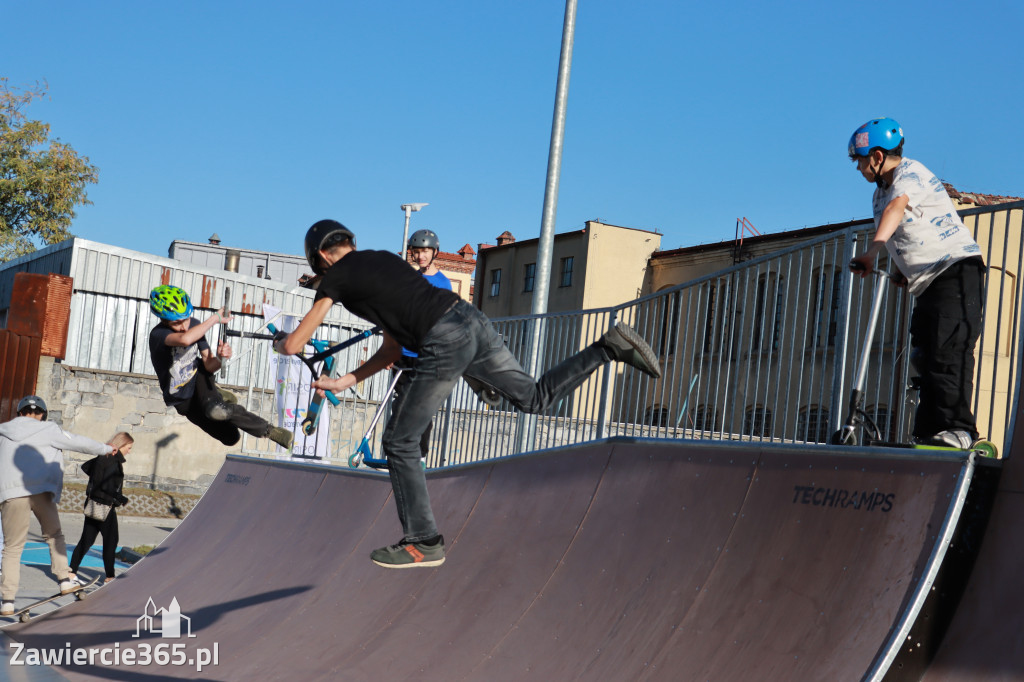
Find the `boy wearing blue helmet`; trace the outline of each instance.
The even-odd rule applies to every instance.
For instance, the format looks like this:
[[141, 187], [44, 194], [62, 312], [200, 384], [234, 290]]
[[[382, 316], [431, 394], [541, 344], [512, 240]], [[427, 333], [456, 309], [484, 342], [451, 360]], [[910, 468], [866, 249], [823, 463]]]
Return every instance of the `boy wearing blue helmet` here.
[[869, 121], [852, 133], [847, 153], [865, 179], [876, 184], [873, 200], [875, 234], [866, 252], [853, 259], [861, 268], [859, 272], [863, 278], [873, 272], [876, 256], [885, 246], [915, 300], [910, 326], [913, 366], [920, 375], [920, 399], [912, 434], [918, 442], [968, 449], [978, 437], [972, 408], [974, 349], [981, 331], [982, 297], [986, 269], [979, 247], [959, 217], [941, 181], [921, 163], [902, 156], [904, 137], [900, 125], [889, 117]]
[[231, 321], [231, 312], [223, 308], [201, 323], [191, 315], [194, 310], [187, 293], [177, 286], [161, 285], [153, 289], [150, 295], [151, 311], [161, 320], [150, 332], [149, 343], [151, 359], [163, 393], [165, 403], [211, 436], [227, 446], [235, 445], [241, 438], [240, 429], [256, 437], [267, 437], [287, 450], [291, 451], [293, 434], [286, 429], [272, 426], [269, 422], [241, 407], [230, 393], [218, 389], [212, 375], [221, 368], [222, 360], [231, 357], [231, 347], [225, 342], [220, 342], [214, 355], [205, 337], [206, 333], [218, 323]]

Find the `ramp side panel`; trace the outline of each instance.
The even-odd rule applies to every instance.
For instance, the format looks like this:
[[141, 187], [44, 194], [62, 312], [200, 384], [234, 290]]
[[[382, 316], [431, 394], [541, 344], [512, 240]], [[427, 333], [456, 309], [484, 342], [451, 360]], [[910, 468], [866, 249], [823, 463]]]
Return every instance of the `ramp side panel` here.
[[1018, 682], [1024, 680], [1024, 590], [1019, 589], [1024, 572], [1024, 545], [1021, 540], [1024, 529], [1024, 495], [1016, 492], [1001, 491], [996, 499], [982, 548], [955, 616], [934, 661], [922, 678], [923, 682]]
[[676, 624], [682, 621], [721, 553], [743, 503], [757, 459], [756, 450], [743, 451], [647, 444], [617, 444], [586, 517], [552, 578], [514, 629], [473, 676], [489, 680], [640, 679], [647, 664], [670, 642]]
[[963, 463], [959, 461], [920, 462], [831, 457], [774, 450], [764, 452], [732, 537], [693, 607], [675, 630], [673, 641], [651, 665], [646, 679], [718, 679], [748, 679], [752, 673], [760, 680], [848, 679], [867, 670], [903, 609], [925, 568], [955, 490]]

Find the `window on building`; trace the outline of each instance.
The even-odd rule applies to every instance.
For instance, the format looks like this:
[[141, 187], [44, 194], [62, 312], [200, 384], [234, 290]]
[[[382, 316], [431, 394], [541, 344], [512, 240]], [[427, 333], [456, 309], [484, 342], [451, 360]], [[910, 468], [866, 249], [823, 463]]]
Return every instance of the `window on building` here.
[[524, 285], [523, 292], [534, 292], [536, 275], [536, 263], [531, 263], [524, 266]]
[[898, 442], [900, 439], [898, 419], [898, 415], [890, 412], [888, 406], [884, 405], [876, 405], [865, 410], [871, 417], [878, 429], [880, 437], [883, 441], [894, 442]]
[[644, 422], [645, 424], [656, 427], [664, 427], [669, 426], [669, 412], [667, 408], [655, 406], [645, 409]]
[[501, 269], [496, 269], [491, 271], [490, 297], [496, 297], [500, 294], [501, 274]]
[[662, 321], [659, 348], [659, 354], [663, 356], [674, 354], [677, 347], [680, 328], [682, 323], [681, 318], [682, 299], [680, 291], [676, 291], [664, 298], [664, 308], [662, 312]]
[[765, 276], [759, 279], [757, 286], [751, 347], [751, 351], [778, 351], [781, 334], [782, 316], [784, 305], [784, 277]]
[[743, 434], [755, 437], [764, 438], [771, 437], [772, 425], [772, 411], [765, 407], [761, 406], [747, 407], [744, 417]]
[[809, 340], [812, 345], [821, 344], [828, 347], [834, 346], [836, 338], [841, 289], [842, 275], [841, 271], [822, 269], [817, 274], [815, 284], [815, 298], [816, 314], [811, 320], [813, 327]]
[[561, 258], [561, 270], [560, 287], [568, 287], [572, 285], [573, 265], [574, 257]]
[[716, 408], [713, 406], [699, 405], [691, 417], [693, 430], [699, 432], [713, 432], [718, 430], [718, 417]]
[[812, 407], [806, 407], [798, 414], [796, 439], [809, 442], [828, 443], [830, 438], [829, 427], [829, 412], [826, 408]]

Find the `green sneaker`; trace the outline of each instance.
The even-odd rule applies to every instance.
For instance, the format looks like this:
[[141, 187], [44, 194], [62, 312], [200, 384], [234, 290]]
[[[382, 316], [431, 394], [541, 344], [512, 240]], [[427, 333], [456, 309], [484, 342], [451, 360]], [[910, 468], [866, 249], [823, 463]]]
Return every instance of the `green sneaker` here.
[[654, 378], [661, 378], [661, 373], [658, 358], [653, 350], [636, 331], [629, 326], [620, 322], [611, 330], [604, 334], [598, 342], [608, 351], [610, 359], [630, 365]]
[[281, 427], [271, 427], [271, 428], [266, 437], [279, 445], [286, 450], [291, 451], [293, 444], [294, 436], [293, 432]]
[[370, 556], [373, 563], [386, 568], [397, 568], [430, 567], [442, 565], [445, 561], [444, 540], [443, 536], [439, 536], [435, 544], [427, 544], [419, 542], [409, 543], [403, 540], [396, 544], [374, 550]]
[[238, 398], [231, 392], [223, 388], [217, 387], [217, 390], [223, 401], [228, 404], [238, 404]]

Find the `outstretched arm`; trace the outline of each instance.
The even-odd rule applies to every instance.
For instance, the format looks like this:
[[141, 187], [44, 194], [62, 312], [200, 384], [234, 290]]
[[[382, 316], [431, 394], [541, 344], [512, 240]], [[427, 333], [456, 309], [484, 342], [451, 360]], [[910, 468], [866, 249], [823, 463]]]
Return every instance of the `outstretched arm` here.
[[225, 308], [222, 308], [202, 322], [182, 332], [177, 332], [169, 334], [165, 337], [165, 345], [170, 346], [186, 347], [195, 343], [201, 338], [205, 336], [207, 332], [217, 324], [229, 322], [232, 318], [230, 311]]
[[325, 297], [316, 300], [308, 313], [303, 318], [294, 331], [274, 342], [274, 350], [283, 355], [294, 355], [302, 351], [326, 317], [334, 303], [332, 299]]
[[324, 377], [312, 383], [312, 387], [338, 393], [389, 367], [400, 359], [402, 348], [387, 332], [382, 332], [382, 346], [367, 361], [352, 372], [333, 379]]

